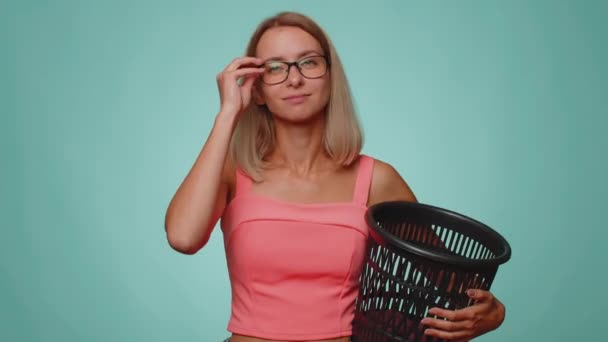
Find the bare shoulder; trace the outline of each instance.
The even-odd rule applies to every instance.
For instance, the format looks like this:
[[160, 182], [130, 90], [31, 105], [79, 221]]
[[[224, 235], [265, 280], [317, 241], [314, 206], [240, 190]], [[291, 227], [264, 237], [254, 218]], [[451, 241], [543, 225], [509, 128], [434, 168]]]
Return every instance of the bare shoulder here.
[[368, 200], [368, 206], [387, 201], [404, 201], [417, 202], [416, 197], [407, 183], [393, 166], [383, 161], [374, 158], [374, 163], [372, 179], [370, 187], [370, 192]]

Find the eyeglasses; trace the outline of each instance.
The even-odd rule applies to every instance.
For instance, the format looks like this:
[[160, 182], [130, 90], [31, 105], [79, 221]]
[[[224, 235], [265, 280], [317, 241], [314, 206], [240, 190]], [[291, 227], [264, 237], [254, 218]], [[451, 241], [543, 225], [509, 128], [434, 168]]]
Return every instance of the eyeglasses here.
[[274, 61], [269, 61], [264, 64], [265, 71], [262, 78], [263, 82], [269, 85], [275, 85], [284, 82], [287, 78], [290, 72], [291, 66], [295, 66], [303, 77], [310, 79], [313, 79], [322, 77], [327, 73], [329, 62], [325, 56], [309, 56], [294, 62]]

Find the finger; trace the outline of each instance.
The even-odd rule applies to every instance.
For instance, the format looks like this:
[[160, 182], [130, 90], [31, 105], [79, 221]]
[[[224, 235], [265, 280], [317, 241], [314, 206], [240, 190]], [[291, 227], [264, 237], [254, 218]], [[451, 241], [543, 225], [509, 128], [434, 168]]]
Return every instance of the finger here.
[[263, 68], [243, 68], [235, 71], [226, 73], [222, 73], [218, 75], [217, 80], [219, 81], [228, 77], [231, 79], [235, 79], [237, 82], [241, 82], [237, 79], [244, 77], [244, 76], [262, 74], [263, 73], [265, 69]]
[[450, 321], [439, 319], [435, 319], [428, 317], [422, 320], [420, 323], [430, 328], [446, 331], [471, 330], [475, 329], [475, 320]]
[[427, 336], [431, 336], [439, 338], [448, 340], [469, 339], [473, 337], [473, 332], [468, 330], [462, 330], [451, 332], [444, 331], [435, 329], [426, 329], [423, 333]]
[[238, 77], [251, 74], [260, 74], [264, 72], [265, 70], [265, 68], [260, 68], [262, 67], [258, 68], [242, 68], [232, 72], [232, 74]]
[[[237, 80], [236, 80], [238, 85], [242, 87], [246, 81], [250, 79], [254, 80], [263, 73], [263, 69], [261, 70], [256, 70], [253, 68], [249, 68], [251, 69], [240, 69], [234, 72], [235, 77], [236, 76]], [[246, 71], [240, 71], [242, 70], [248, 70]]]
[[449, 310], [438, 308], [433, 308], [429, 310], [429, 314], [437, 316], [440, 318], [444, 318], [450, 321], [460, 321], [465, 320], [472, 319], [476, 316], [476, 312], [480, 309], [475, 305], [459, 310]]
[[244, 65], [259, 65], [263, 64], [263, 60], [259, 58], [255, 57], [245, 56], [247, 57], [242, 57], [234, 59], [225, 69], [227, 71], [232, 71], [236, 70], [240, 68]]
[[264, 61], [256, 57], [247, 56], [243, 57], [235, 58], [232, 62], [228, 64], [224, 70], [227, 71], [233, 71], [238, 69], [244, 65], [261, 65]]

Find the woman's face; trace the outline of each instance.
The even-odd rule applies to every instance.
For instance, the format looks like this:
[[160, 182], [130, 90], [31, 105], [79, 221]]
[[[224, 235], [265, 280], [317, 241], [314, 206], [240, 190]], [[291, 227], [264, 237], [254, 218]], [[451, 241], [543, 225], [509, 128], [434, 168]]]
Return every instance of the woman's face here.
[[[319, 43], [312, 35], [297, 27], [285, 26], [270, 28], [263, 34], [257, 45], [256, 56], [266, 62], [266, 73], [264, 77], [266, 81], [278, 82], [285, 78], [283, 82], [270, 85], [259, 80], [260, 102], [265, 104], [274, 115], [286, 121], [299, 122], [307, 121], [316, 116], [323, 114], [330, 97], [330, 78], [329, 67], [323, 59], [313, 57], [325, 55]], [[275, 62], [294, 62], [300, 61], [299, 65], [306, 76], [315, 78], [308, 78], [303, 76], [295, 65], [288, 68], [287, 65]]]

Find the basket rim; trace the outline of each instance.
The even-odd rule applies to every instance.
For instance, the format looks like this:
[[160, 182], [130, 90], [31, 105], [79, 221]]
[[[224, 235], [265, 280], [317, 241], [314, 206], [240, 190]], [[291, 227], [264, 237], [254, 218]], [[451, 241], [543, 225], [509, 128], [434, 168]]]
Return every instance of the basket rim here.
[[[381, 238], [404, 250], [437, 262], [466, 267], [496, 267], [507, 262], [511, 257], [511, 248], [508, 242], [500, 233], [481, 222], [463, 214], [444, 208], [424, 203], [397, 200], [380, 202], [368, 207], [366, 211], [365, 218], [368, 224], [372, 229], [372, 236], [376, 241], [378, 238], [375, 233], [379, 234]], [[379, 226], [374, 219], [373, 213], [380, 208], [388, 207], [395, 206], [421, 208], [437, 212], [444, 216], [471, 224], [485, 233], [490, 235], [497, 240], [503, 248], [502, 253], [490, 259], [472, 259], [458, 255], [448, 254], [433, 250], [428, 249], [400, 239]]]

